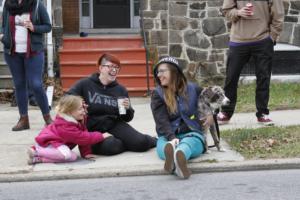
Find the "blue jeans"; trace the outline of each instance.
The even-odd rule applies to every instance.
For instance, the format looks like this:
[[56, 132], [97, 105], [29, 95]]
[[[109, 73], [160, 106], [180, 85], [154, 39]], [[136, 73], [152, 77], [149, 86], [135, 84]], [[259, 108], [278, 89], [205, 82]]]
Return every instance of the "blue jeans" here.
[[9, 67], [13, 80], [15, 88], [16, 96], [16, 100], [18, 107], [20, 115], [28, 115], [28, 88], [27, 83], [32, 90], [38, 104], [41, 110], [43, 115], [49, 114], [49, 109], [48, 100], [45, 92], [43, 86], [43, 80], [42, 75], [43, 77], [44, 59], [44, 52], [40, 52], [26, 59], [26, 53], [15, 53], [14, 55], [10, 55], [6, 53], [4, 54], [5, 60]]
[[[175, 136], [179, 139], [179, 143], [176, 147], [175, 151], [178, 150], [182, 150], [184, 154], [186, 159], [188, 160], [192, 158], [195, 158], [199, 156], [203, 153], [205, 148], [204, 145], [204, 138], [201, 134], [194, 132], [190, 132], [188, 133], [178, 134]], [[156, 151], [160, 159], [165, 160], [164, 148], [168, 141], [164, 136], [162, 136], [158, 138]]]

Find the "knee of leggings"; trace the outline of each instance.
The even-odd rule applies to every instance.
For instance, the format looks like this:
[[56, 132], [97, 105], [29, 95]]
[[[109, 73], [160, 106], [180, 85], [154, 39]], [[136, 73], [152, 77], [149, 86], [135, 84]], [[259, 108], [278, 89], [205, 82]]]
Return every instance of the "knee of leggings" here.
[[132, 144], [132, 146], [128, 147], [129, 150], [137, 152], [142, 152], [147, 151], [150, 147], [149, 141], [150, 142], [149, 140], [148, 142], [148, 138], [144, 137], [142, 139], [138, 140], [136, 140], [135, 144]]

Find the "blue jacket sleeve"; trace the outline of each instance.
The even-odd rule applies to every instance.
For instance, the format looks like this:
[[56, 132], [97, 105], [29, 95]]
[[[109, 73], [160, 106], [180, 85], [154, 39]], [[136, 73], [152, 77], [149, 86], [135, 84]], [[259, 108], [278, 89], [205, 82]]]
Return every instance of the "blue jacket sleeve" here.
[[40, 2], [39, 1], [37, 12], [38, 13], [34, 12], [33, 11], [33, 15], [38, 15], [33, 17], [38, 19], [35, 20], [37, 21], [33, 20], [34, 32], [37, 33], [46, 33], [50, 32], [52, 28], [49, 16], [47, 11], [44, 5]]

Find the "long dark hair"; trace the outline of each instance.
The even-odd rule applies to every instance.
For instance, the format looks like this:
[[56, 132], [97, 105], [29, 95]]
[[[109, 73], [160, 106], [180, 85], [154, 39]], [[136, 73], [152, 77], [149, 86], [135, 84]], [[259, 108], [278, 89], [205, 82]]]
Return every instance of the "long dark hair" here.
[[187, 94], [186, 92], [187, 82], [186, 80], [181, 73], [179, 73], [178, 69], [174, 66], [171, 64], [167, 63], [167, 66], [170, 71], [171, 76], [170, 77], [170, 82], [168, 86], [166, 87], [162, 87], [163, 89], [164, 96], [167, 107], [168, 112], [174, 114], [177, 112], [177, 104], [176, 97], [177, 95], [183, 97], [186, 102], [187, 100]]
[[24, 13], [28, 13], [31, 12], [36, 2], [36, 0], [22, 0], [22, 1], [19, 5], [18, 0], [6, 0], [5, 3], [4, 7], [9, 11], [10, 15], [20, 15]]

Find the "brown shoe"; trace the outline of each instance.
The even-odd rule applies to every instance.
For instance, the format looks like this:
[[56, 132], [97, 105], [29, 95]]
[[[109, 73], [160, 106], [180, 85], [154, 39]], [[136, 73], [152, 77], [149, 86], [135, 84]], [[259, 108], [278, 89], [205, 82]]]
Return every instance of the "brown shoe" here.
[[178, 150], [175, 153], [174, 160], [175, 158], [175, 169], [176, 167], [175, 171], [176, 175], [180, 177], [181, 178], [188, 179], [190, 177], [191, 173], [191, 172], [187, 167], [187, 161], [183, 152], [184, 151]]
[[29, 120], [28, 115], [23, 115], [25, 116], [21, 116], [18, 122], [12, 129], [12, 131], [20, 131], [28, 129], [30, 129]]
[[45, 114], [47, 115], [43, 115], [44, 120], [46, 125], [48, 125], [52, 123], [53, 121], [50, 114]]
[[165, 147], [164, 149], [165, 159], [164, 169], [168, 172], [171, 173], [173, 173], [175, 168], [174, 159], [174, 147], [171, 142], [168, 142]]

